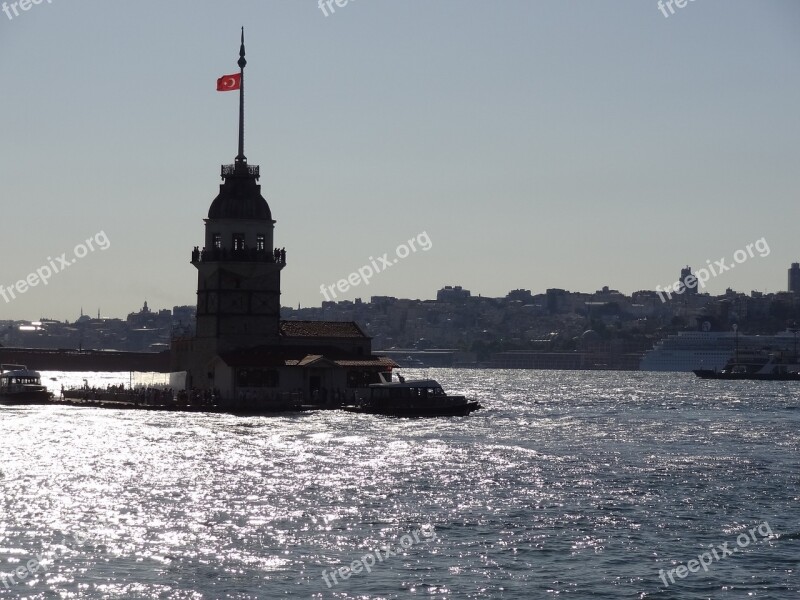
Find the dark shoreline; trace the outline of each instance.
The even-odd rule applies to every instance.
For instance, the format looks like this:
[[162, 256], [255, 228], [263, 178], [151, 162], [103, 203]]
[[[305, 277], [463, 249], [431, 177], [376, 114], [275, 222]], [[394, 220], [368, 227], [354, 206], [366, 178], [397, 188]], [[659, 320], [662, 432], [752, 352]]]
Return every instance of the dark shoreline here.
[[13, 348], [0, 347], [0, 364], [20, 364], [37, 371], [68, 371], [79, 372], [83, 371], [106, 372], [147, 372], [170, 373], [170, 362], [171, 354], [169, 350], [157, 353], [62, 349], [53, 350], [47, 349]]

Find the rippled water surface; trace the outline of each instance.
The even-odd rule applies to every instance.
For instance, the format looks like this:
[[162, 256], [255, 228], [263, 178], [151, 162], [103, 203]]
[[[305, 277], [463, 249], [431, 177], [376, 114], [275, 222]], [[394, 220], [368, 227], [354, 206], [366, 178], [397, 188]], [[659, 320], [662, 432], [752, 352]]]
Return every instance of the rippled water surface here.
[[[450, 391], [479, 398], [485, 409], [465, 418], [403, 420], [330, 411], [255, 418], [214, 415], [51, 407], [0, 408], [0, 578], [1, 598], [141, 598], [194, 599], [439, 597], [444, 598], [800, 598], [800, 481], [798, 427], [800, 419], [800, 386], [792, 382], [704, 382], [689, 374], [530, 371], [404, 370], [405, 376], [434, 376]], [[666, 573], [725, 543], [737, 552], [714, 559], [707, 569], [667, 579]], [[127, 383], [127, 376], [94, 376], [90, 384]], [[44, 373], [51, 386], [59, 386], [66, 374]], [[16, 572], [29, 564], [37, 571], [21, 580]]]

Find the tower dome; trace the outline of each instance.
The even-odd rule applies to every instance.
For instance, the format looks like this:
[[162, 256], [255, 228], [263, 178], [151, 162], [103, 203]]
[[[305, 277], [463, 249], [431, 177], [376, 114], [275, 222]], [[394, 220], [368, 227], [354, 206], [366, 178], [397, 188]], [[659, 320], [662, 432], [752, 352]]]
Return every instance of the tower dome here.
[[222, 176], [225, 181], [220, 187], [220, 192], [209, 208], [208, 219], [215, 220], [225, 219], [272, 220], [271, 211], [267, 202], [261, 193], [261, 187], [257, 182], [259, 175], [259, 167], [238, 162], [234, 165], [227, 165], [222, 167]]

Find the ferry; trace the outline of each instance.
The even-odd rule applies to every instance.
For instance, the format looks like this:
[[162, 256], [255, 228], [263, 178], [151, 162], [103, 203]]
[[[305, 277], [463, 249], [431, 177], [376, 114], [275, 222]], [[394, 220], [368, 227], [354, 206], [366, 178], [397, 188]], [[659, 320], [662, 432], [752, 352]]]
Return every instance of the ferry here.
[[739, 380], [776, 381], [800, 381], [800, 366], [796, 356], [785, 357], [782, 353], [773, 353], [760, 352], [752, 353], [737, 354], [736, 358], [730, 360], [722, 370], [711, 369], [694, 369], [695, 376], [705, 379]]
[[437, 381], [431, 379], [407, 381], [400, 375], [397, 382], [391, 381], [391, 375], [381, 374], [382, 383], [370, 384], [368, 397], [357, 406], [345, 407], [349, 412], [356, 412], [401, 417], [465, 416], [483, 407], [476, 401], [469, 401], [463, 396], [449, 396]]
[[641, 371], [659, 371], [688, 372], [700, 370], [707, 371], [719, 371], [726, 368], [738, 348], [742, 352], [758, 352], [762, 351], [787, 352], [798, 344], [795, 330], [788, 330], [772, 335], [749, 335], [737, 334], [733, 331], [719, 332], [705, 328], [700, 331], [686, 331], [671, 335], [656, 343], [654, 347], [644, 355], [639, 366]]
[[27, 369], [24, 365], [0, 365], [0, 405], [30, 405], [47, 403], [53, 396], [41, 382], [41, 377], [39, 372]]

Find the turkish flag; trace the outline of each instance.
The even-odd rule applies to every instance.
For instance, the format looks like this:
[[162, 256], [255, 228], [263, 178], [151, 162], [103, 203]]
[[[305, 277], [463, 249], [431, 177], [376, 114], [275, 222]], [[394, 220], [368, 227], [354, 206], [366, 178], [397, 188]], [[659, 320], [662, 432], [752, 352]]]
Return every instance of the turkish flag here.
[[232, 75], [227, 75], [222, 77], [217, 80], [217, 91], [231, 91], [240, 89], [241, 83], [241, 74], [234, 74]]

